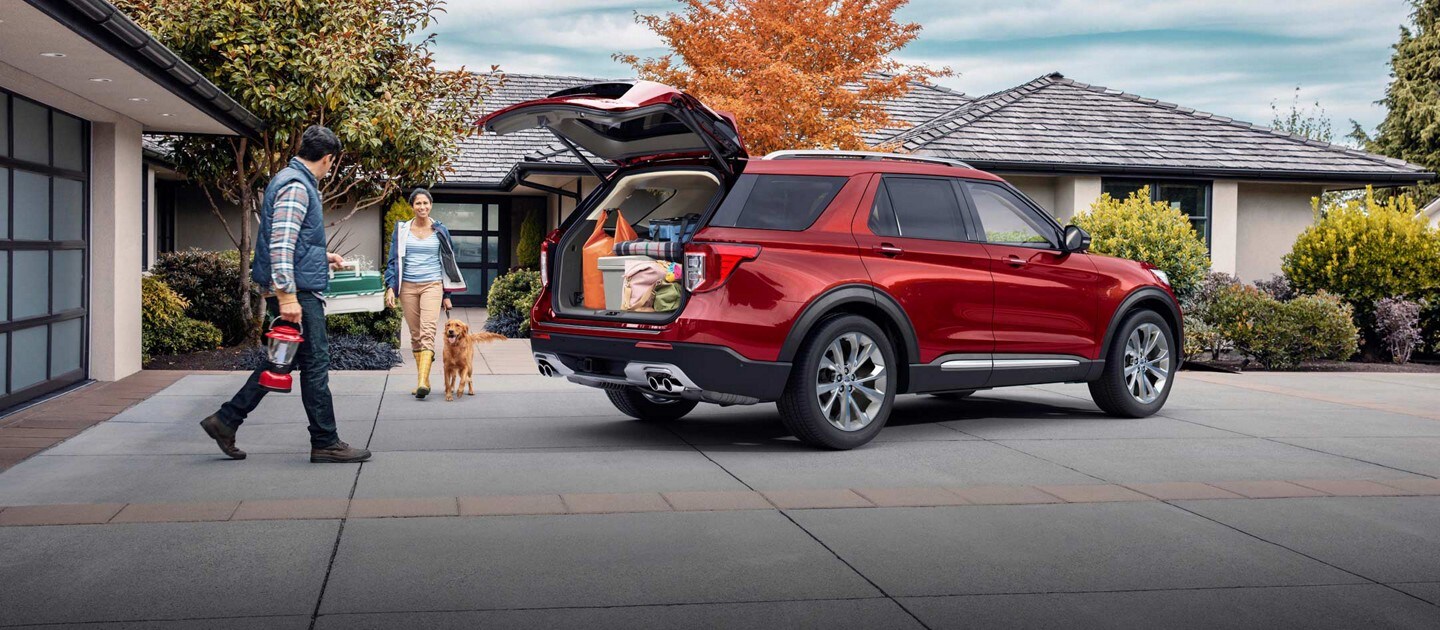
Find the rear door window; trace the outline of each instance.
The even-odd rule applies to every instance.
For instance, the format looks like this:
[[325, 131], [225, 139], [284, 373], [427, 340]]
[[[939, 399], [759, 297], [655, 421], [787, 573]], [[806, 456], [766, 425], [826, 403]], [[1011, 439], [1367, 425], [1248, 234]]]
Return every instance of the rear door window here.
[[938, 178], [902, 177], [885, 176], [877, 191], [868, 226], [876, 235], [953, 241], [966, 241], [961, 215], [960, 201], [951, 180]]
[[811, 226], [847, 181], [846, 177], [788, 175], [751, 175], [740, 177], [710, 223], [714, 226], [793, 231], [801, 231]]

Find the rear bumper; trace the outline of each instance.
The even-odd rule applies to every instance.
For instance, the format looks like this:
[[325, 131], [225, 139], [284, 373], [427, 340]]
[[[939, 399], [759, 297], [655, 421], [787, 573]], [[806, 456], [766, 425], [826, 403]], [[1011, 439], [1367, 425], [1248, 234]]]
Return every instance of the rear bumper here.
[[638, 346], [635, 340], [549, 333], [549, 339], [532, 338], [531, 345], [541, 372], [592, 387], [620, 385], [636, 386], [653, 393], [722, 404], [747, 404], [778, 400], [790, 373], [790, 363], [752, 361], [723, 346], [667, 342], [656, 345], [670, 348]]

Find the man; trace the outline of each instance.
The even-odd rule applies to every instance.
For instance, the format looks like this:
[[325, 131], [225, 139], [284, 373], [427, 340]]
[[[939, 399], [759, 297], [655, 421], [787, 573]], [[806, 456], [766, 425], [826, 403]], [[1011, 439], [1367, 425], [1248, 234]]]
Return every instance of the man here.
[[[367, 449], [348, 446], [339, 439], [328, 382], [329, 350], [322, 293], [328, 288], [328, 269], [343, 262], [343, 256], [327, 252], [321, 195], [317, 183], [328, 174], [340, 151], [340, 142], [331, 129], [316, 125], [305, 129], [297, 156], [269, 182], [264, 194], [256, 244], [252, 278], [265, 294], [268, 311], [299, 327], [304, 340], [296, 356], [296, 366], [300, 372], [301, 396], [309, 421], [312, 448], [310, 458], [313, 463], [362, 462], [372, 455]], [[224, 452], [233, 459], [244, 459], [247, 454], [236, 446], [236, 432], [250, 412], [257, 407], [267, 392], [258, 382], [262, 370], [257, 370], [231, 400], [199, 424]]]

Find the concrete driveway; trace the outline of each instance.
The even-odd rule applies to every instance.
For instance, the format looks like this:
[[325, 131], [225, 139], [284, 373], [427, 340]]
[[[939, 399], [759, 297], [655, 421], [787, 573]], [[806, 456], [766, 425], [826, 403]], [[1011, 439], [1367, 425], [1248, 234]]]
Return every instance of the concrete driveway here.
[[473, 399], [413, 401], [409, 374], [335, 374], [341, 437], [377, 452], [363, 465], [311, 465], [298, 395], [273, 395], [239, 434], [247, 461], [226, 461], [195, 424], [237, 388], [244, 375], [194, 375], [0, 475], [0, 626], [108, 622], [98, 627], [310, 628], [471, 627], [574, 628], [700, 627], [927, 628], [996, 627], [1437, 627], [1440, 617], [1440, 376], [1329, 374], [1181, 375], [1164, 416], [1127, 421], [1102, 416], [1077, 384], [996, 390], [956, 403], [921, 397], [902, 398], [888, 428], [867, 448], [841, 453], [809, 451], [782, 434], [773, 407], [703, 408], [679, 424], [647, 425], [619, 416], [599, 392], [531, 375], [523, 342], [490, 347]]

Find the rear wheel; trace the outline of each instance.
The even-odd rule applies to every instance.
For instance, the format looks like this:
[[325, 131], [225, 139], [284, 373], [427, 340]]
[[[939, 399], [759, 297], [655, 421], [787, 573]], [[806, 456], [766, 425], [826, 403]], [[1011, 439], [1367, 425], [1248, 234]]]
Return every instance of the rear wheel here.
[[1110, 415], [1137, 418], [1152, 415], [1162, 408], [1170, 392], [1177, 361], [1177, 346], [1167, 322], [1154, 311], [1142, 310], [1129, 314], [1116, 331], [1105, 356], [1105, 364], [1101, 379], [1088, 384], [1095, 404]]
[[623, 413], [639, 420], [653, 422], [665, 422], [677, 420], [685, 416], [697, 406], [698, 401], [674, 398], [668, 398], [648, 393], [636, 387], [608, 387], [606, 393], [613, 405]]
[[798, 351], [787, 386], [778, 406], [787, 429], [804, 443], [815, 447], [839, 450], [852, 449], [869, 442], [884, 427], [893, 404], [895, 382], [890, 371], [896, 363], [893, 349], [883, 330], [866, 318], [853, 315], [840, 315], [823, 321], [812, 331]]

